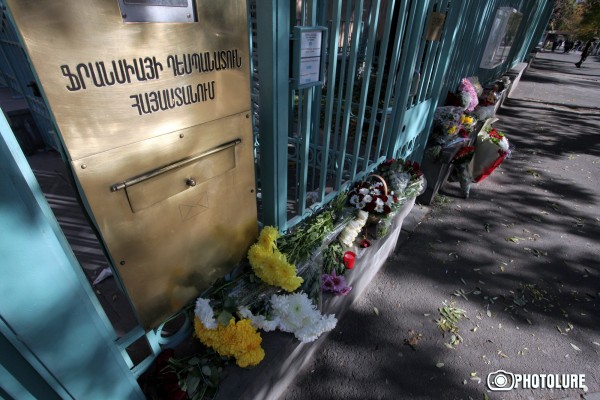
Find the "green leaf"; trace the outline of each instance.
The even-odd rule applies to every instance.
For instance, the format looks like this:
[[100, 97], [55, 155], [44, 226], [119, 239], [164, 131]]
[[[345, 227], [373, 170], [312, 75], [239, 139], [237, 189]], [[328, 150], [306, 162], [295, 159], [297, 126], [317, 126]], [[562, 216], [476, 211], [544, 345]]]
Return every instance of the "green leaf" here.
[[194, 375], [189, 375], [186, 380], [186, 392], [190, 398], [191, 397], [192, 397], [196, 391], [201, 381], [202, 380], [198, 377]]
[[227, 326], [232, 318], [233, 318], [233, 315], [228, 311], [224, 310], [218, 315], [217, 319], [218, 323], [222, 325]]
[[201, 370], [203, 374], [207, 377], [210, 377], [212, 373], [210, 366], [204, 365]]

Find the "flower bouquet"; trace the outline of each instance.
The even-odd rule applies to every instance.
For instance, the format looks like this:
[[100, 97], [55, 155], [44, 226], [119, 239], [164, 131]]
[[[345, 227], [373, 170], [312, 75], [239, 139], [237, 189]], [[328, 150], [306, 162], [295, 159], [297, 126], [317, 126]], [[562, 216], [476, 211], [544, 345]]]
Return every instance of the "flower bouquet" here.
[[[434, 114], [433, 129], [431, 135], [429, 147], [427, 153], [432, 159], [436, 161], [440, 159], [443, 149], [452, 148], [463, 145], [463, 143], [469, 140], [469, 137], [475, 125], [475, 119], [471, 116], [465, 115], [461, 107], [449, 106], [446, 106], [437, 108]], [[450, 161], [449, 158], [446, 162]]]
[[510, 153], [508, 140], [505, 135], [494, 128], [487, 130], [483, 130], [477, 135], [476, 150], [473, 160], [473, 176], [475, 182], [480, 182], [492, 173]]
[[473, 158], [476, 150], [474, 146], [467, 146], [460, 149], [454, 157], [452, 161], [459, 176], [459, 180], [462, 191], [465, 198], [469, 198], [470, 187], [473, 177], [470, 169], [470, 165]]
[[472, 82], [467, 78], [462, 78], [458, 88], [458, 91], [460, 95], [465, 111], [472, 112], [478, 104], [478, 94], [476, 89]]
[[304, 343], [311, 342], [315, 340], [322, 334], [330, 331], [336, 327], [337, 320], [333, 314], [323, 315], [305, 293], [300, 292], [287, 295], [272, 295], [268, 303], [265, 306], [267, 316], [263, 315], [264, 311], [260, 313], [253, 313], [248, 307], [240, 307], [239, 312], [240, 316], [251, 321], [253, 327], [264, 330], [266, 332], [278, 329], [284, 332], [293, 333], [296, 338]]
[[426, 185], [426, 181], [418, 163], [410, 160], [403, 161], [402, 159], [390, 159], [379, 165], [377, 169], [377, 173], [384, 178], [393, 195], [398, 198], [400, 205], [408, 200], [421, 194], [425, 189]]
[[394, 195], [388, 193], [386, 181], [381, 177], [376, 175], [371, 175], [379, 180], [375, 182], [364, 181], [359, 182], [349, 191], [349, 204], [356, 208], [368, 212], [372, 215], [383, 217], [389, 214], [399, 206], [399, 199]]
[[221, 312], [216, 320], [214, 312], [209, 299], [198, 298], [196, 302], [194, 312], [195, 316], [194, 321], [194, 328], [196, 337], [205, 345], [213, 349], [222, 356], [227, 357], [234, 357], [238, 366], [243, 367], [254, 366], [261, 362], [265, 355], [264, 351], [261, 346], [262, 339], [260, 335], [252, 325], [250, 320], [246, 318], [236, 320], [233, 315], [225, 311]]
[[449, 93], [446, 100], [446, 104], [460, 108], [464, 111], [468, 112], [472, 112], [478, 104], [479, 100], [478, 98], [480, 86], [476, 78], [462, 78], [455, 93]]

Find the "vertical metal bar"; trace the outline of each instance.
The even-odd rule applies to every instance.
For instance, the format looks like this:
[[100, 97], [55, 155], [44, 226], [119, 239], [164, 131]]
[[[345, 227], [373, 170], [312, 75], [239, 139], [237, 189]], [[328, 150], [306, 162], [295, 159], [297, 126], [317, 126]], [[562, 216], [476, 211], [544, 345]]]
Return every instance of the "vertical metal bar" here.
[[[371, 69], [375, 45], [375, 41], [379, 18], [379, 12], [380, 0], [376, 0], [371, 3], [369, 29], [366, 46], [367, 46], [367, 52], [365, 62], [365, 71], [364, 71], [358, 112], [352, 163], [350, 171], [350, 182], [355, 180], [357, 166], [359, 158], [360, 148], [362, 137], [362, 129], [363, 125], [368, 93], [371, 74]], [[376, 112], [376, 109], [372, 109], [372, 112]]]
[[[463, 2], [447, 1], [444, 7], [448, 7], [445, 26], [441, 41], [439, 45], [440, 49], [439, 59], [431, 77], [432, 82], [431, 89], [431, 104], [429, 113], [429, 117], [423, 131], [427, 133], [430, 132], [433, 120], [432, 116], [439, 103], [443, 103], [445, 100], [446, 91], [440, 91], [444, 86], [444, 78], [451, 65], [451, 53], [456, 50], [461, 49], [457, 39], [461, 34], [461, 27], [465, 27], [461, 22], [469, 18], [465, 8], [469, 3]], [[428, 135], [421, 135], [420, 141], [416, 143], [412, 158], [416, 160], [422, 160], [423, 155], [428, 138]]]
[[[412, 4], [410, 28], [407, 31], [406, 43], [408, 44], [406, 53], [407, 55], [404, 59], [398, 72], [394, 97], [395, 101], [394, 106], [392, 128], [388, 136], [387, 151], [387, 158], [394, 158], [397, 148], [402, 132], [400, 128], [403, 122], [406, 109], [406, 105], [409, 93], [409, 88], [414, 70], [416, 58], [416, 47], [420, 42], [419, 38], [422, 31], [425, 17], [425, 10], [430, 1], [425, 2], [421, 1]], [[419, 35], [415, 41], [413, 38], [415, 34]]]
[[[313, 138], [312, 149], [313, 153], [312, 166], [312, 182], [311, 189], [323, 186], [323, 182], [316, 180], [320, 177], [319, 168], [319, 159], [318, 154], [320, 146], [319, 145], [321, 138], [321, 132], [320, 128], [322, 107], [323, 87], [321, 84], [315, 88], [315, 94], [313, 100], [313, 107], [312, 124], [311, 128], [313, 133]], [[325, 26], [326, 1], [312, 0], [312, 8], [317, 16], [312, 23], [321, 26]], [[318, 202], [322, 203], [324, 199], [323, 199], [318, 192]], [[326, 169], [326, 165], [320, 167]]]
[[[372, 104], [371, 105], [371, 114], [365, 152], [362, 169], [364, 171], [368, 169], [370, 159], [370, 155], [376, 122], [377, 115], [379, 111], [379, 100], [384, 73], [388, 45], [392, 22], [394, 18], [393, 13], [395, 5], [395, 0], [390, 0], [387, 2], [386, 17], [382, 41], [380, 46], [378, 60], [378, 70], [376, 76], [376, 81]], [[387, 118], [387, 109], [382, 109], [382, 121]], [[375, 157], [378, 157], [379, 153], [375, 153]]]
[[320, 199], [324, 198], [325, 189], [329, 167], [329, 157], [330, 145], [332, 133], [331, 129], [335, 88], [335, 78], [337, 70], [337, 45], [339, 38], [339, 28], [341, 17], [341, 0], [333, 1], [332, 19], [330, 28], [328, 62], [328, 71], [326, 83], [327, 91], [326, 101], [324, 113], [324, 124], [323, 129], [324, 137], [321, 166], [319, 197]]
[[[426, 21], [428, 17], [432, 13], [435, 0], [430, 0], [427, 8], [424, 12], [424, 21], [418, 32], [419, 33], [415, 39], [418, 50], [418, 54], [412, 67], [413, 71], [407, 78], [409, 80], [407, 101], [405, 105], [406, 109], [407, 109], [416, 104], [415, 99], [419, 97], [410, 95], [415, 74], [420, 73], [424, 66], [424, 62], [423, 58], [430, 52], [431, 42], [426, 40], [425, 35], [423, 34]], [[425, 77], [421, 76], [421, 80]]]
[[[306, 208], [307, 182], [308, 178], [310, 145], [311, 133], [317, 137], [318, 131], [311, 129], [312, 110], [314, 94], [314, 86], [306, 89], [301, 90], [302, 98], [300, 101], [302, 105], [302, 111], [299, 116], [299, 121], [302, 121], [302, 125], [299, 129], [301, 142], [300, 155], [300, 161], [297, 173], [299, 174], [298, 185], [298, 212], [300, 216], [304, 215]], [[310, 8], [306, 0], [303, 3], [303, 7], [305, 19], [304, 23], [314, 25], [316, 21], [316, 0], [311, 0]], [[294, 39], [299, 40], [299, 38]]]
[[[394, 86], [398, 84], [396, 80], [396, 72], [402, 51], [402, 46], [403, 42], [407, 43], [404, 37], [408, 23], [409, 16], [407, 12], [409, 0], [405, 0], [400, 2], [400, 7], [396, 18], [399, 23], [396, 28], [396, 32], [394, 40], [394, 47], [390, 62], [390, 66], [387, 77], [387, 86], [384, 98], [383, 110], [387, 113]], [[379, 127], [377, 144], [376, 149], [376, 155], [380, 156], [382, 152], [382, 148], [385, 137], [388, 131], [390, 130], [387, 123], [387, 118], [383, 118]], [[385, 152], [387, 153], [387, 148]]]
[[[350, 21], [352, 13], [352, 0], [347, 0], [345, 18], [344, 37], [341, 52], [342, 52], [342, 56], [338, 81], [336, 82], [338, 86], [337, 97], [337, 104], [335, 116], [335, 127], [333, 132], [334, 138], [333, 148], [335, 152], [335, 159], [338, 160], [340, 149], [337, 147], [340, 141], [339, 137], [344, 135], [343, 131], [338, 132], [340, 125], [342, 110], [342, 106], [344, 95], [344, 90], [351, 90], [351, 88], [344, 87], [346, 72], [347, 51], [346, 50], [350, 33]], [[343, 165], [336, 165], [336, 174], [343, 174]]]
[[289, 0], [259, 0], [257, 4], [257, 46], [259, 50], [258, 58], [261, 71], [261, 94], [259, 98], [261, 135], [260, 136], [260, 165], [261, 171], [263, 224], [278, 226], [280, 230], [285, 230], [287, 223], [286, 211], [287, 197], [287, 139], [289, 111], [288, 106], [289, 92], [289, 41], [290, 31], [289, 26], [290, 4]]
[[349, 69], [346, 84], [346, 90], [344, 102], [345, 107], [341, 133], [341, 141], [338, 156], [338, 163], [339, 167], [336, 179], [335, 189], [340, 190], [343, 176], [346, 153], [346, 147], [348, 136], [350, 117], [352, 106], [352, 95], [355, 77], [358, 49], [361, 33], [362, 22], [361, 17], [363, 5], [363, 0], [357, 0], [355, 3], [353, 30], [350, 53]]
[[[427, 56], [424, 65], [419, 88], [415, 97], [416, 103], [424, 101], [430, 92], [430, 87], [432, 82], [431, 78], [433, 73], [433, 68], [437, 63], [439, 55], [439, 41], [430, 41]], [[446, 1], [440, 1], [437, 6], [430, 11], [443, 12], [446, 7]]]

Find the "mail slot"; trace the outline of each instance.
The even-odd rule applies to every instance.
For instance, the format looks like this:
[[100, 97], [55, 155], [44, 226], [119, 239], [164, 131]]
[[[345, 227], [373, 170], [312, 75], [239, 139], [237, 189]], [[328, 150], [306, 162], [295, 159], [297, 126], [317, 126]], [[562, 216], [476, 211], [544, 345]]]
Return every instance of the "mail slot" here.
[[122, 183], [116, 184], [111, 187], [111, 192], [125, 189], [132, 211], [136, 212], [151, 206], [186, 190], [194, 189], [197, 185], [222, 174], [236, 167], [234, 146], [240, 143], [240, 139], [227, 143], [210, 150], [161, 167], [129, 179]]

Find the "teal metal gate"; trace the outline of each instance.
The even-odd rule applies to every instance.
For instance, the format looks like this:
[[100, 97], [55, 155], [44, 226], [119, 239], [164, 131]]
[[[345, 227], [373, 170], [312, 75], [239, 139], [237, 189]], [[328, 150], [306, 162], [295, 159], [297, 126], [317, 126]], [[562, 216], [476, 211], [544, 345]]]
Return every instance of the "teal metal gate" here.
[[[257, 162], [263, 222], [286, 230], [301, 221], [355, 181], [365, 177], [385, 158], [399, 157], [420, 160], [425, 148], [434, 110], [449, 90], [453, 91], [463, 76], [479, 75], [482, 84], [498, 77], [527, 55], [536, 32], [546, 24], [553, 2], [546, 0], [495, 0], [491, 1], [457, 0], [278, 0], [256, 1], [252, 5], [256, 30], [254, 67], [257, 95], [258, 149]], [[290, 42], [292, 26], [325, 26], [329, 31], [326, 58], [326, 79], [322, 86], [294, 91], [290, 83]], [[483, 70], [479, 66], [495, 13], [499, 7], [511, 7], [524, 14], [512, 48], [505, 62], [493, 69]], [[443, 18], [440, 38], [427, 38], [428, 27]]]

